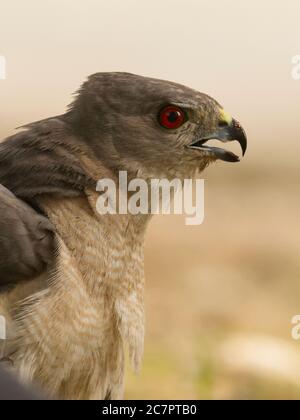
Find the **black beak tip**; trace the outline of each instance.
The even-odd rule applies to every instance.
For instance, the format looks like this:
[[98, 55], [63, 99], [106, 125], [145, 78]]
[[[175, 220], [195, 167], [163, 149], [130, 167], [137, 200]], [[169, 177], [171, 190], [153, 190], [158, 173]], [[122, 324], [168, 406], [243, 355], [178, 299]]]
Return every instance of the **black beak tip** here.
[[233, 120], [232, 129], [233, 129], [233, 133], [232, 133], [235, 139], [240, 143], [242, 150], [243, 156], [244, 156], [247, 150], [247, 136], [245, 131], [241, 125], [237, 120]]
[[241, 133], [240, 142], [239, 140], [242, 149], [243, 155], [244, 156], [247, 150], [247, 137], [245, 132], [243, 128], [241, 127], [242, 132]]
[[239, 156], [235, 155], [235, 154], [230, 152], [226, 152], [223, 157], [222, 160], [232, 163], [236, 163], [240, 162], [240, 160]]

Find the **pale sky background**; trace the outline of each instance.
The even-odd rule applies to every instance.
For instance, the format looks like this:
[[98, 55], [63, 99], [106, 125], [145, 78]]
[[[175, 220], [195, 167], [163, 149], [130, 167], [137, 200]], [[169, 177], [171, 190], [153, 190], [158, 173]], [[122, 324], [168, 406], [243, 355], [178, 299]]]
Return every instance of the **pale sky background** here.
[[71, 95], [88, 75], [100, 71], [127, 71], [139, 74], [177, 81], [214, 96], [232, 115], [241, 120], [248, 133], [251, 153], [261, 152], [261, 157], [268, 153], [269, 162], [272, 155], [297, 157], [300, 150], [299, 137], [300, 81], [294, 81], [291, 76], [291, 58], [300, 52], [300, 0], [163, 0], [75, 0], [0, 0], [0, 53], [7, 58], [7, 80], [0, 82], [0, 133], [1, 138], [13, 132], [13, 128], [28, 122], [64, 112], [66, 106], [71, 100]]
[[[0, 0], [0, 53], [7, 58], [7, 80], [0, 80], [0, 139], [14, 132], [14, 128], [26, 123], [62, 113], [73, 99], [71, 95], [90, 74], [103, 71], [125, 71], [179, 82], [214, 96], [233, 116], [240, 120], [248, 134], [249, 146], [245, 159], [238, 165], [221, 162], [206, 170], [205, 223], [198, 227], [187, 227], [174, 216], [154, 218], [147, 237], [146, 256], [147, 289], [146, 298], [147, 325], [146, 350], [142, 376], [127, 382], [127, 397], [150, 398], [198, 398], [202, 395], [199, 386], [202, 356], [204, 361], [204, 381], [214, 386], [213, 395], [224, 397], [224, 381], [229, 367], [219, 370], [222, 360], [215, 351], [226, 336], [239, 331], [248, 336], [252, 350], [260, 333], [282, 338], [292, 347], [290, 319], [299, 312], [300, 238], [299, 156], [300, 150], [300, 82], [292, 79], [292, 57], [300, 53], [300, 0]], [[246, 394], [246, 399], [268, 391], [271, 397], [284, 397], [284, 377], [278, 383], [262, 382], [253, 394]], [[244, 399], [245, 377], [241, 376], [234, 380], [235, 391], [225, 395]], [[279, 362], [276, 341], [274, 345], [275, 364], [300, 369], [292, 364], [294, 359]], [[268, 347], [264, 352], [268, 374], [273, 361]], [[253, 373], [247, 364], [246, 377], [251, 380]], [[260, 345], [259, 341], [257, 356], [261, 372]], [[216, 377], [209, 376], [217, 365]], [[244, 350], [232, 353], [244, 356]], [[256, 353], [251, 350], [250, 361]]]

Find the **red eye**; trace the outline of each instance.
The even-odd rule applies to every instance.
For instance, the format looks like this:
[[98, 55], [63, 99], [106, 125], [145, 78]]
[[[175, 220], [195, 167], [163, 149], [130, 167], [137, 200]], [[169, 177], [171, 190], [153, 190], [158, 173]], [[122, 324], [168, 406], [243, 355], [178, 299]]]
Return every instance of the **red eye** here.
[[178, 128], [184, 124], [186, 120], [186, 117], [184, 111], [180, 108], [176, 106], [167, 106], [160, 111], [159, 118], [160, 125], [166, 128], [170, 129], [174, 129]]

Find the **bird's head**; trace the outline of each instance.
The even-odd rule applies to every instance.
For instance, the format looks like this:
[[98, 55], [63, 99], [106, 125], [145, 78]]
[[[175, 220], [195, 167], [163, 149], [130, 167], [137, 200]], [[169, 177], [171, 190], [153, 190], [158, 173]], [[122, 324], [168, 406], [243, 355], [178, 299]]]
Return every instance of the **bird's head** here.
[[78, 96], [72, 106], [69, 114], [72, 118], [73, 124], [92, 148], [96, 156], [102, 161], [120, 170], [139, 171], [147, 176], [186, 177], [204, 169], [209, 163], [219, 159], [229, 162], [239, 162], [239, 157], [221, 147], [210, 146], [209, 141], [215, 139], [223, 143], [235, 140], [239, 142], [244, 155], [247, 147], [247, 137], [241, 125], [227, 114], [219, 103], [207, 95], [175, 83], [124, 73], [99, 73], [90, 77], [80, 90]]

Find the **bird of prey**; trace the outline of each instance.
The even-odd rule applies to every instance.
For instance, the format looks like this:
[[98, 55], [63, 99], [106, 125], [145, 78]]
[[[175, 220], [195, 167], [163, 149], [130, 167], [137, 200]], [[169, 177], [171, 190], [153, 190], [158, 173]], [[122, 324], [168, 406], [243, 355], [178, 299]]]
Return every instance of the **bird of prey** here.
[[118, 183], [118, 171], [127, 171], [128, 179], [141, 178], [148, 182], [151, 178], [182, 179], [195, 177], [211, 163], [217, 160], [236, 162], [240, 158], [223, 148], [210, 145], [209, 139], [217, 139], [223, 142], [238, 140], [245, 154], [247, 143], [246, 135], [240, 124], [229, 116], [218, 102], [204, 94], [175, 83], [124, 73], [98, 73], [88, 77], [65, 114], [27, 125], [22, 131], [0, 143], [0, 224], [0, 313], [6, 316], [8, 337], [1, 349], [3, 360], [9, 363], [23, 381], [35, 383], [51, 397], [63, 399], [122, 399], [124, 384], [124, 349], [127, 348], [134, 368], [139, 369], [143, 352], [144, 326], [143, 296], [144, 292], [143, 243], [150, 215], [113, 214], [101, 215], [96, 211], [97, 192], [96, 187], [98, 179], [109, 178]]

